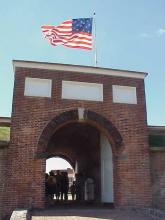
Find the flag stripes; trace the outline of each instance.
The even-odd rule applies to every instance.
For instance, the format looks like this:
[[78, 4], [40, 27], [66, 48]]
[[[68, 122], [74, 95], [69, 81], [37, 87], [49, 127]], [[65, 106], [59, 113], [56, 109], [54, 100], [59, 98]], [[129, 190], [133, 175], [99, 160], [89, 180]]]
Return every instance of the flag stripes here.
[[[90, 50], [92, 49], [92, 33], [89, 32], [91, 31], [85, 31], [88, 30], [88, 26], [91, 28], [89, 21], [89, 19], [88, 18], [88, 23], [83, 22], [86, 21], [85, 19], [74, 19], [74, 22], [79, 22], [74, 25], [74, 32], [73, 29], [73, 20], [69, 20], [65, 21], [58, 26], [43, 25], [41, 28], [44, 35], [46, 39], [48, 39], [51, 45], [55, 46], [58, 45], [63, 45], [67, 47], [76, 48], [78, 48]], [[86, 25], [84, 29], [83, 25]]]

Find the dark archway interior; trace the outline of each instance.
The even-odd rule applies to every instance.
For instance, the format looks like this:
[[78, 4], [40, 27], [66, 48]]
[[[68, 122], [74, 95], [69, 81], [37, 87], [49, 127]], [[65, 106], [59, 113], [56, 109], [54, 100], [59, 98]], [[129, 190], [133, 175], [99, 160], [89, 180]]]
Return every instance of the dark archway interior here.
[[54, 134], [49, 141], [46, 152], [50, 155], [57, 155], [67, 157], [72, 166], [77, 169], [77, 172], [82, 174], [85, 178], [90, 177], [94, 179], [95, 183], [95, 200], [100, 202], [101, 192], [101, 187], [100, 154], [100, 133], [98, 129], [86, 123], [80, 123], [74, 122], [76, 123], [70, 123], [62, 127], [57, 131]]

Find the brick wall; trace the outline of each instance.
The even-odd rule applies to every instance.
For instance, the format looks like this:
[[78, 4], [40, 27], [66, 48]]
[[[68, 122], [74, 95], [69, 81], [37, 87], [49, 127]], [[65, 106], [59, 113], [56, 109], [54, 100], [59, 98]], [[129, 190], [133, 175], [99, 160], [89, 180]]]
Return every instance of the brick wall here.
[[7, 165], [7, 158], [8, 148], [7, 146], [5, 147], [1, 145], [1, 142], [0, 144], [0, 220], [1, 220], [3, 215], [4, 209], [3, 211], [4, 202], [4, 198], [6, 195], [5, 189], [6, 177], [6, 173], [8, 172]]
[[153, 199], [153, 206], [160, 209], [164, 209], [165, 211], [165, 151], [156, 150], [152, 150], [154, 151], [151, 151], [151, 167], [152, 181]]
[[[151, 189], [149, 161], [149, 156], [148, 135], [147, 131], [144, 81], [140, 79], [90, 74], [86, 73], [64, 72], [50, 70], [23, 68], [17, 68], [15, 75], [15, 80], [12, 117], [11, 136], [11, 141], [8, 159], [8, 163], [10, 168], [8, 174], [9, 184], [6, 189], [8, 193], [6, 200], [8, 203], [8, 207], [6, 207], [6, 212], [10, 212], [15, 208], [33, 207], [44, 208], [44, 184], [45, 158], [37, 159], [35, 156], [39, 139], [42, 132], [45, 127], [50, 121], [61, 113], [70, 109], [76, 109], [79, 107], [83, 107], [99, 114], [106, 118], [114, 124], [121, 135], [123, 140], [123, 150], [115, 153], [114, 150], [114, 181], [115, 200], [114, 202], [116, 207], [123, 207], [134, 206], [138, 207], [151, 205]], [[104, 84], [104, 102], [65, 100], [61, 99], [61, 80], [68, 80], [98, 83]], [[53, 80], [52, 91], [52, 98], [24, 97], [24, 84], [26, 75], [28, 77], [49, 78]], [[137, 88], [137, 105], [119, 104], [112, 102], [112, 85], [118, 85], [133, 86]], [[112, 143], [113, 149], [118, 147]]]

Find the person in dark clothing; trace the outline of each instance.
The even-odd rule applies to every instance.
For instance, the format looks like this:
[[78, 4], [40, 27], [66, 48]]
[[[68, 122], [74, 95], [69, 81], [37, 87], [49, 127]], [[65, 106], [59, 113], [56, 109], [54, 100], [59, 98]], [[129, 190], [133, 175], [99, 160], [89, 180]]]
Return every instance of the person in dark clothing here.
[[48, 183], [48, 191], [51, 198], [52, 200], [54, 198], [54, 194], [56, 194], [56, 179], [54, 174], [51, 170], [49, 173], [50, 174], [48, 178], [47, 185]]
[[56, 178], [56, 200], [59, 201], [60, 194], [61, 190], [61, 181], [62, 177], [59, 170], [58, 169], [55, 176]]
[[83, 196], [84, 186], [83, 175], [81, 173], [77, 173], [76, 175], [75, 190], [76, 196], [76, 200], [79, 201], [83, 200]]
[[72, 184], [70, 187], [70, 191], [72, 196], [72, 200], [75, 200], [76, 187], [75, 182], [74, 180]]
[[62, 174], [61, 183], [61, 201], [64, 199], [66, 202], [68, 199], [68, 195], [69, 185], [69, 181], [67, 172], [63, 172]]

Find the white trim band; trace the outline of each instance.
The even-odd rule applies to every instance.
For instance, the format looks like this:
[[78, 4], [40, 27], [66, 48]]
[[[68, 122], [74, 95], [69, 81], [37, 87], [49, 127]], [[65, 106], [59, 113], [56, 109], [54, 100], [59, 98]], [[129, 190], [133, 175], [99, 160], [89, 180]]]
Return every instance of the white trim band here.
[[124, 70], [111, 69], [105, 68], [96, 67], [84, 66], [73, 65], [65, 64], [45, 63], [40, 62], [28, 61], [23, 61], [15, 60], [13, 61], [14, 73], [17, 67], [18, 68], [30, 68], [43, 69], [59, 71], [72, 72], [82, 73], [91, 74], [107, 75], [111, 76], [124, 77], [134, 78], [143, 79], [147, 76], [147, 73], [143, 72], [130, 71]]
[[93, 83], [82, 82], [76, 81], [62, 81], [62, 99], [78, 100], [91, 101], [98, 101], [103, 102], [103, 84]]

